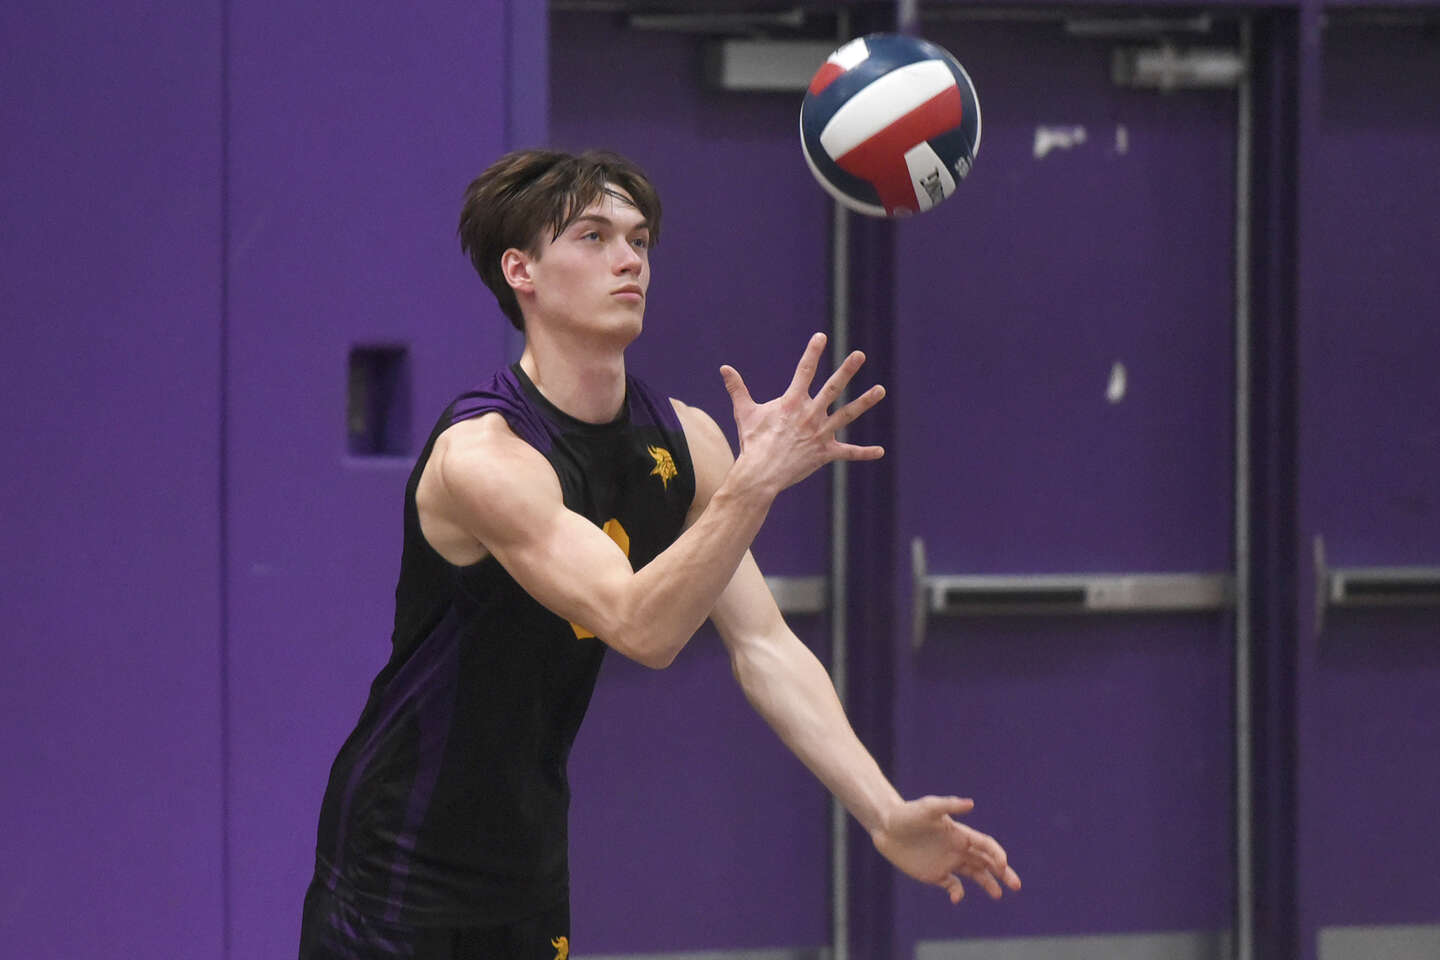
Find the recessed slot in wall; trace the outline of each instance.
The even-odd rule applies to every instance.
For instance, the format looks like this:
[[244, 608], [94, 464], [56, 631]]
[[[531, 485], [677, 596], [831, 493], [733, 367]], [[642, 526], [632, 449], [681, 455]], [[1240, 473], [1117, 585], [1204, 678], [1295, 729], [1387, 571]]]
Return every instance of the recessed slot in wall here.
[[404, 346], [356, 345], [349, 352], [346, 415], [347, 447], [350, 454], [357, 456], [381, 456], [402, 455], [410, 453], [411, 385], [408, 351]]

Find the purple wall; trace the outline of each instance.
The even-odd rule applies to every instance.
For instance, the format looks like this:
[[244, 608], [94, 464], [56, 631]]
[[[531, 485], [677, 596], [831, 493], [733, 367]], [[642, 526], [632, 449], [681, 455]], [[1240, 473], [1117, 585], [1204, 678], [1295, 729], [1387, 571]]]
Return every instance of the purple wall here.
[[0, 237], [4, 428], [0, 435], [4, 543], [0, 614], [5, 666], [0, 672], [0, 823], [0, 942], [7, 957], [220, 956], [222, 944], [219, 423], [221, 216], [220, 5], [164, 2], [126, 10], [94, 3], [82, 17], [51, 4], [6, 4], [0, 12], [0, 181], [8, 212]]
[[[515, 344], [452, 235], [463, 184], [507, 146], [543, 142], [552, 101], [556, 142], [622, 148], [652, 171], [668, 204], [647, 335], [632, 357], [636, 371], [730, 422], [715, 367], [734, 362], [760, 394], [781, 388], [806, 333], [827, 323], [827, 203], [796, 158], [793, 97], [701, 92], [692, 39], [618, 31], [614, 17], [557, 17], [554, 70], [549, 73], [545, 19], [519, 0], [431, 3], [422, 11], [269, 3], [55, 12], [37, 4], [0, 6], [0, 184], [12, 209], [3, 237], [5, 529], [0, 820], [0, 942], [15, 956], [272, 957], [292, 954], [327, 767], [387, 653], [402, 481], [419, 438], [448, 397], [494, 367]], [[1300, 185], [1296, 275], [1300, 450], [1294, 621], [1298, 667], [1299, 955], [1327, 923], [1433, 922], [1435, 842], [1426, 814], [1439, 801], [1434, 612], [1332, 616], [1324, 643], [1311, 633], [1308, 536], [1324, 532], [1335, 564], [1436, 564], [1434, 324], [1435, 211], [1425, 175], [1435, 164], [1433, 37], [1403, 28], [1328, 33], [1306, 6], [1297, 47]], [[611, 658], [576, 751], [576, 924], [587, 952], [817, 945], [828, 940], [826, 797], [744, 704], [708, 631], [670, 671], [653, 675]], [[1024, 640], [999, 629], [966, 648], [895, 657], [901, 695], [929, 706], [894, 718], [903, 787], [947, 786], [945, 764], [983, 772], [956, 785], [985, 797], [1032, 796], [976, 818], [1009, 842], [1029, 881], [1021, 900], [949, 911], [905, 880], [855, 909], [894, 910], [902, 938], [1077, 931], [1100, 921], [1206, 926], [1225, 920], [1222, 885], [1177, 906], [1184, 882], [1054, 889], [1091, 848], [1036, 797], [1038, 780], [1005, 767], [1009, 728], [952, 751], [931, 734], [983, 667], [999, 680], [964, 709], [985, 719], [1015, 708], [1034, 729], [1151, 750], [1153, 740], [1122, 735], [1137, 716], [1158, 730], [1220, 723], [1224, 639], [1191, 624], [1145, 659], [1099, 626], [1073, 638], [1126, 680], [1200, 677], [1196, 690], [1062, 727], [1038, 713]], [[1088, 109], [1041, 69], [1007, 64], [1010, 38], [976, 51], [945, 36], [973, 69], [988, 113], [981, 163], [958, 199], [1085, 204], [1023, 181], [1024, 84], [989, 78], [1028, 76], [1050, 104]], [[1049, 565], [1217, 567], [1228, 547], [1218, 527], [1177, 542], [1086, 527], [1081, 507], [1073, 541], [992, 529], [933, 566], [1019, 567], [1041, 545]], [[390, 458], [348, 456], [345, 429], [346, 356], [354, 345], [405, 346], [411, 366], [410, 451]], [[923, 245], [947, 271], [961, 258], [994, 279], [1007, 252], [1057, 242], [1047, 226], [994, 212], [988, 252], [954, 242], [938, 218], [900, 226], [897, 306], [932, 314], [953, 299], [925, 286]], [[755, 551], [768, 574], [823, 572], [826, 484], [813, 479], [778, 505]], [[1186, 513], [1225, 508], [1213, 457], [1177, 451], [1149, 479], [1188, 485]], [[916, 467], [913, 438], [884, 468], [920, 533], [936, 527], [916, 497], [954, 497]], [[908, 340], [897, 325], [894, 410], [922, 410], [933, 358]], [[1187, 868], [1211, 878], [1228, 863], [1223, 814], [1215, 814]], [[1108, 821], [1094, 836], [1142, 836], [1134, 873], [1165, 847], [1157, 820]], [[992, 417], [970, 396], [965, 430], [983, 448], [1025, 412]], [[1097, 467], [1099, 431], [1059, 450], [1055, 477]], [[1083, 695], [1066, 669], [1095, 659], [1047, 652], [1058, 704]], [[1199, 274], [1133, 292], [1146, 305], [1206, 288]], [[672, 881], [676, 862], [699, 859], [709, 896]], [[796, 618], [793, 625], [824, 656], [825, 620]], [[1006, 498], [985, 476], [958, 472], [969, 495]], [[1155, 819], [1184, 806], [1138, 781]], [[1224, 777], [1210, 751], [1177, 775]], [[1177, 392], [1214, 400], [1219, 374]], [[1107, 255], [1060, 247], [1057, 265]], [[1103, 343], [1080, 343], [1072, 356], [1104, 361]], [[710, 828], [698, 850], [683, 847], [697, 821]], [[1144, 350], [1162, 350], [1144, 327], [1131, 331]]]
[[453, 239], [462, 188], [511, 138], [543, 139], [543, 116], [544, 22], [497, 0], [356, 17], [350, 5], [147, 6], [145, 10], [58, 12], [8, 6], [0, 14], [3, 185], [14, 210], [5, 236], [5, 399], [15, 427], [5, 431], [6, 475], [4, 738], [6, 840], [0, 850], [0, 937], [17, 956], [274, 957], [293, 953], [324, 775], [387, 648], [406, 458], [346, 457], [346, 361], [353, 344], [408, 345], [415, 439], [447, 399], [501, 360], [506, 328]]
[[[388, 655], [394, 581], [399, 559], [403, 484], [419, 446], [445, 402], [501, 362], [506, 326], [460, 249], [454, 234], [463, 188], [506, 144], [505, 2], [427, 4], [423, 17], [408, 8], [375, 5], [361, 18], [345, 3], [316, 4], [302, 11], [282, 2], [236, 5], [231, 20], [230, 252], [227, 433], [229, 535], [225, 560], [229, 597], [226, 675], [231, 717], [228, 767], [232, 958], [276, 957], [295, 950], [300, 902], [313, 862], [315, 820], [331, 760], [358, 715], [370, 682]], [[355, 458], [346, 453], [346, 362], [351, 346], [370, 343], [407, 346], [413, 387], [410, 449], [395, 457]]]

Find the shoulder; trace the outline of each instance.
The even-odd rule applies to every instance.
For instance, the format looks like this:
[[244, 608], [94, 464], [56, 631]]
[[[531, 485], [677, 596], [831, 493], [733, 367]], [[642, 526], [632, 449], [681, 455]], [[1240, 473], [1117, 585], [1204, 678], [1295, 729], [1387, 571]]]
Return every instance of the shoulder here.
[[733, 457], [729, 441], [716, 421], [702, 409], [687, 404], [677, 399], [670, 399], [699, 470], [701, 459], [723, 459], [726, 469]]
[[437, 438], [429, 466], [434, 466], [448, 489], [479, 484], [488, 485], [507, 482], [514, 474], [554, 473], [545, 457], [533, 446], [518, 436], [501, 413], [491, 412], [455, 424], [447, 429]]
[[734, 456], [728, 439], [716, 421], [702, 409], [672, 398], [671, 402], [685, 434], [695, 472], [696, 490], [691, 513], [693, 519], [707, 504], [734, 462]]
[[502, 521], [538, 498], [560, 500], [559, 481], [548, 461], [533, 445], [518, 437], [501, 413], [491, 412], [452, 425], [438, 437], [417, 491], [417, 504], [422, 511], [465, 521], [468, 528], [478, 519], [491, 518]]

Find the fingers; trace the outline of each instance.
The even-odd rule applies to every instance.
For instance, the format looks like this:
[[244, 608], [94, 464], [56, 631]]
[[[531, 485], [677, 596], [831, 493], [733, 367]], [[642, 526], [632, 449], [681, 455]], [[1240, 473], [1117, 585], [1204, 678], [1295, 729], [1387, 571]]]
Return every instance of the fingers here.
[[878, 445], [866, 446], [859, 446], [851, 444], [837, 444], [834, 448], [834, 456], [830, 459], [835, 460], [864, 461], [877, 460], [883, 457], [885, 452], [883, 447]]
[[812, 335], [798, 364], [787, 393], [801, 392], [808, 397], [810, 386], [813, 381], [827, 339], [825, 334], [818, 332]]
[[987, 870], [976, 870], [970, 874], [971, 878], [981, 886], [992, 899], [1001, 899], [1003, 892], [1001, 886], [994, 875]]
[[830, 376], [817, 394], [815, 398], [821, 410], [827, 410], [843, 392], [845, 387], [867, 359], [862, 351], [855, 350], [848, 355]]
[[829, 428], [834, 432], [844, 428], [873, 407], [885, 396], [886, 392], [882, 385], [876, 384], [859, 397], [851, 401], [831, 415], [828, 422]]
[[963, 885], [957, 876], [951, 874], [944, 879], [940, 885], [947, 891], [951, 904], [957, 904], [964, 898], [964, 889]]
[[1003, 876], [1009, 869], [1007, 853], [994, 838], [979, 832], [964, 828], [967, 832], [967, 838], [971, 848], [968, 853], [982, 861], [988, 871], [996, 876]]
[[[971, 862], [978, 859], [983, 866], [972, 870], [968, 873], [992, 896], [998, 898], [1002, 892], [1001, 885], [1017, 892], [1021, 887], [1021, 882], [1017, 872], [1008, 864], [1008, 855], [1002, 846], [993, 837], [956, 822], [955, 827], [963, 848], [960, 855]], [[946, 815], [969, 813], [975, 805], [971, 799], [951, 798], [936, 798], [935, 809], [944, 811]]]

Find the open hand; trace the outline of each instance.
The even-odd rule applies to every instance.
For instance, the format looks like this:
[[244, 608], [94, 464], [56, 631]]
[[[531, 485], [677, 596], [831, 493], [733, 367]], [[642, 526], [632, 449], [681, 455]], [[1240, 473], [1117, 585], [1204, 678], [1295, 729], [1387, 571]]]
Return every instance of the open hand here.
[[787, 390], [781, 396], [761, 405], [754, 401], [738, 371], [727, 365], [721, 368], [721, 376], [732, 399], [742, 458], [748, 454], [756, 482], [769, 486], [775, 493], [801, 480], [824, 464], [837, 460], [872, 460], [883, 456], [883, 448], [842, 443], [834, 436], [881, 400], [885, 389], [878, 384], [832, 413], [828, 409], [834, 404], [866, 358], [860, 351], [854, 351], [838, 366], [813, 398], [809, 393], [827, 337], [819, 332], [811, 337]]
[[1017, 892], [1021, 885], [1020, 878], [1009, 865], [1005, 851], [993, 838], [956, 821], [953, 817], [970, 812], [975, 805], [972, 800], [955, 797], [926, 796], [903, 804], [872, 832], [872, 839], [878, 851], [900, 870], [917, 880], [939, 886], [947, 891], [952, 903], [958, 903], [965, 894], [960, 877], [966, 877], [978, 884], [993, 898], [1001, 898], [1004, 886]]

